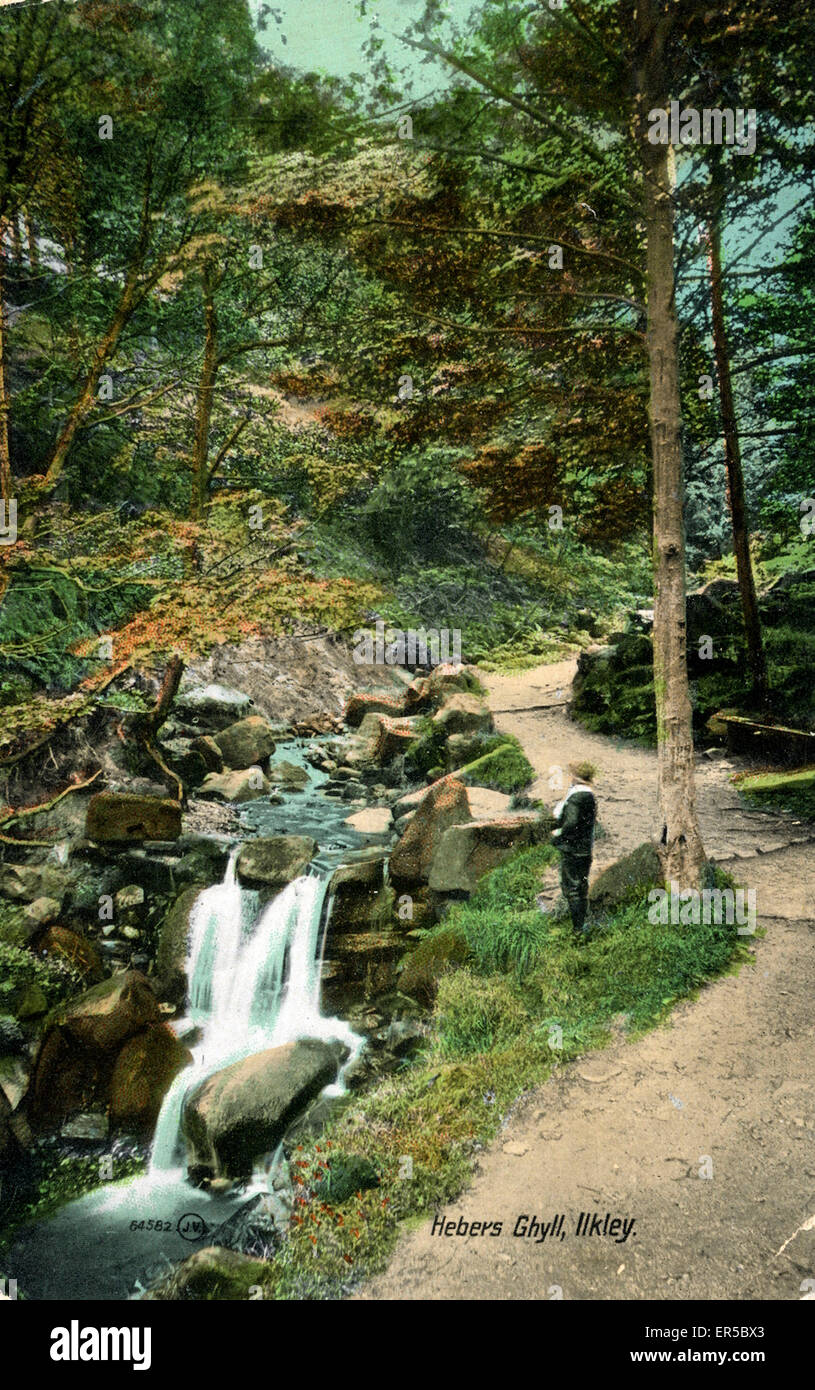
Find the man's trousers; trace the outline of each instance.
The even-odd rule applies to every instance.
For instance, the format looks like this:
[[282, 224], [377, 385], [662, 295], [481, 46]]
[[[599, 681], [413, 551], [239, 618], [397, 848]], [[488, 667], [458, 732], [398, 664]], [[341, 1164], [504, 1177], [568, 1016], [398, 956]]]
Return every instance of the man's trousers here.
[[561, 854], [560, 873], [560, 881], [562, 892], [568, 906], [573, 926], [576, 931], [582, 932], [588, 908], [589, 884], [589, 874], [592, 858], [591, 854], [576, 854], [563, 850]]

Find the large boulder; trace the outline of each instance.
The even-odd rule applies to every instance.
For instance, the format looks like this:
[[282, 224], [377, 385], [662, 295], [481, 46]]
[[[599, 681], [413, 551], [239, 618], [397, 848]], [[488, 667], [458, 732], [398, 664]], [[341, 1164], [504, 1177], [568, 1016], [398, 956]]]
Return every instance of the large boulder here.
[[317, 843], [312, 838], [303, 836], [277, 836], [249, 841], [242, 848], [237, 863], [237, 873], [239, 881], [250, 886], [261, 886], [281, 889], [303, 874], [317, 851]]
[[194, 1176], [250, 1177], [255, 1158], [275, 1150], [292, 1122], [329, 1082], [333, 1081], [348, 1051], [341, 1043], [306, 1039], [272, 1048], [236, 1062], [205, 1079], [186, 1099], [181, 1125], [187, 1142], [189, 1171]]
[[271, 784], [281, 790], [292, 792], [302, 792], [309, 785], [310, 779], [307, 771], [303, 767], [285, 760], [270, 764], [268, 776]]
[[459, 929], [452, 927], [443, 927], [427, 935], [404, 959], [399, 977], [399, 991], [415, 998], [426, 1006], [433, 1006], [441, 977], [465, 964], [472, 953], [466, 935]]
[[87, 807], [86, 834], [89, 839], [99, 842], [167, 841], [177, 839], [181, 832], [181, 804], [173, 799], [144, 796], [129, 793], [108, 791], [95, 794]]
[[252, 767], [244, 770], [237, 770], [220, 773], [210, 773], [205, 779], [198, 792], [199, 798], [242, 803], [268, 795], [271, 790], [271, 784], [259, 767]]
[[210, 735], [202, 735], [191, 741], [191, 749], [201, 757], [208, 772], [222, 772], [224, 768], [224, 762], [222, 753], [214, 738]]
[[206, 886], [222, 881], [230, 852], [231, 841], [228, 837], [209, 834], [189, 834], [181, 837], [176, 847], [179, 858], [173, 863], [173, 880], [178, 888], [194, 885]]
[[141, 1136], [152, 1136], [164, 1097], [176, 1075], [192, 1061], [192, 1054], [178, 1039], [166, 1023], [155, 1024], [131, 1038], [123, 1046], [116, 1059], [111, 1078], [109, 1095], [111, 1127], [115, 1130]]
[[471, 817], [467, 791], [461, 782], [452, 777], [447, 777], [433, 784], [423, 796], [404, 834], [395, 847], [390, 861], [389, 870], [391, 881], [398, 886], [427, 882], [432, 862], [441, 838], [450, 827], [469, 821]]
[[396, 719], [380, 716], [380, 731], [375, 751], [375, 760], [383, 766], [397, 757], [403, 756], [422, 736], [415, 719]]
[[275, 744], [270, 723], [260, 716], [253, 715], [232, 724], [214, 737], [214, 742], [219, 750], [226, 768], [234, 769], [244, 769], [263, 762], [275, 752]]
[[442, 706], [433, 717], [433, 726], [442, 729], [445, 735], [483, 733], [490, 732], [493, 728], [493, 718], [488, 706], [475, 695], [464, 692], [457, 692], [448, 696]]
[[386, 851], [378, 847], [358, 852], [353, 858], [335, 870], [329, 884], [329, 896], [376, 892], [383, 886]]
[[453, 692], [460, 692], [476, 694], [481, 693], [481, 687], [476, 672], [472, 669], [457, 663], [443, 663], [433, 669], [429, 674], [418, 677], [411, 683], [406, 692], [406, 706], [412, 710], [416, 710], [430, 708], [440, 703]]
[[61, 906], [76, 881], [76, 875], [71, 871], [54, 863], [38, 864], [5, 864], [0, 867], [0, 892], [4, 897], [20, 902], [33, 902], [44, 897], [58, 902]]
[[43, 1036], [33, 1071], [28, 1102], [31, 1123], [38, 1128], [61, 1121], [73, 1113], [87, 1109], [90, 1104], [108, 1104], [111, 1077], [117, 1056], [126, 1042], [138, 1033], [162, 1022], [158, 1002], [146, 978], [137, 971], [126, 971], [107, 979], [62, 1007]]
[[329, 936], [338, 931], [360, 931], [372, 926], [383, 927], [390, 919], [393, 893], [384, 888], [385, 849], [375, 848], [360, 853], [356, 859], [338, 868], [331, 878], [328, 891], [331, 904], [329, 923]]
[[344, 823], [349, 826], [360, 834], [368, 836], [390, 836], [391, 826], [391, 815], [389, 807], [369, 807], [348, 816]]
[[509, 814], [511, 807], [512, 797], [508, 794], [482, 787], [467, 785], [467, 798], [473, 819], [491, 819]]
[[139, 971], [131, 970], [110, 977], [63, 1005], [55, 1019], [55, 1025], [72, 1041], [92, 1052], [105, 1053], [117, 1050], [126, 1039], [143, 1028], [160, 1020], [160, 1010], [156, 996], [147, 978]]
[[175, 698], [175, 710], [182, 720], [209, 732], [222, 730], [248, 715], [254, 702], [242, 691], [216, 684], [182, 690]]
[[368, 713], [384, 714], [396, 718], [404, 712], [404, 701], [394, 697], [373, 693], [354, 694], [347, 703], [344, 713], [344, 723], [350, 727], [357, 728]]
[[589, 895], [591, 908], [597, 911], [609, 911], [630, 901], [649, 889], [664, 884], [664, 875], [656, 846], [651, 842], [645, 842], [630, 853], [614, 863], [600, 873], [591, 886]]
[[343, 755], [346, 765], [350, 768], [362, 770], [376, 767], [378, 762], [378, 751], [382, 729], [382, 714], [367, 712], [364, 717], [356, 733], [343, 740], [344, 746]]
[[431, 891], [446, 894], [471, 894], [480, 878], [518, 849], [544, 842], [550, 837], [552, 823], [551, 816], [522, 812], [489, 820], [479, 820], [468, 824], [451, 826], [441, 837], [434, 853], [429, 873], [429, 886]]
[[177, 1006], [183, 1005], [187, 992], [188, 984], [186, 970], [191, 911], [205, 883], [198, 883], [185, 888], [170, 906], [159, 928], [156, 955], [157, 993], [159, 998]]
[[193, 788], [199, 785], [211, 769], [202, 754], [193, 748], [191, 740], [182, 738], [164, 740], [161, 745], [161, 755], [165, 763], [179, 777], [186, 788]]

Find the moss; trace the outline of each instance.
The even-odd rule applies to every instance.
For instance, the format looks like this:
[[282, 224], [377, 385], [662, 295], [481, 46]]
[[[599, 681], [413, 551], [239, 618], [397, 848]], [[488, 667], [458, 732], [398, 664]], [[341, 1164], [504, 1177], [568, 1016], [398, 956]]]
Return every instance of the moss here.
[[0, 906], [0, 944], [12, 945], [22, 947], [26, 945], [30, 932], [30, 922], [26, 919], [23, 907], [3, 902]]
[[535, 776], [534, 769], [526, 757], [517, 739], [511, 736], [501, 738], [497, 747], [465, 766], [457, 775], [468, 785], [486, 787], [509, 794], [517, 792], [531, 784]]
[[650, 842], [645, 842], [630, 853], [614, 863], [599, 874], [590, 891], [590, 903], [593, 910], [607, 912], [643, 898], [648, 890], [663, 883], [662, 866], [655, 846]]
[[[0, 941], [0, 1012], [20, 1016], [37, 1012], [44, 1012], [61, 1001], [73, 991], [81, 981], [80, 973], [63, 960], [52, 957], [42, 960], [27, 948]], [[38, 1005], [34, 1010], [35, 999]]]
[[257, 1297], [256, 1290], [262, 1290], [262, 1296], [275, 1297], [275, 1280], [269, 1265], [264, 1261], [248, 1257], [226, 1248], [213, 1246], [197, 1251], [180, 1264], [154, 1287], [146, 1297], [153, 1301], [246, 1301]]
[[399, 991], [412, 996], [429, 1005], [435, 998], [439, 983], [445, 974], [463, 964], [470, 954], [470, 947], [465, 933], [460, 929], [443, 926], [429, 932], [419, 944], [403, 961], [399, 981]]
[[446, 740], [446, 736], [443, 729], [435, 725], [429, 716], [423, 716], [417, 726], [420, 736], [408, 749], [405, 755], [405, 768], [408, 778], [418, 778], [426, 776], [433, 770], [441, 768], [439, 775], [443, 775]]
[[757, 805], [789, 812], [803, 819], [815, 820], [815, 767], [789, 772], [772, 772], [741, 776], [734, 779], [738, 790], [748, 801]]
[[380, 1185], [380, 1174], [376, 1167], [369, 1159], [358, 1154], [351, 1154], [333, 1150], [325, 1168], [325, 1179], [320, 1191], [321, 1198], [335, 1207], [341, 1206], [357, 1193], [375, 1188]]

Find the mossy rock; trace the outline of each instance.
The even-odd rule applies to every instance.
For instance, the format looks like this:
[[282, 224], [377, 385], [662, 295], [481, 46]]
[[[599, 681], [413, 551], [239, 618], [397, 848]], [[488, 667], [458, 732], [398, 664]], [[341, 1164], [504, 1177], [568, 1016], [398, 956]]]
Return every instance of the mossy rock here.
[[399, 978], [399, 991], [411, 995], [429, 1006], [434, 1002], [440, 980], [445, 974], [462, 966], [470, 956], [470, 949], [465, 933], [455, 928], [442, 928], [429, 934], [404, 960]]
[[220, 1246], [209, 1246], [192, 1254], [143, 1297], [149, 1300], [248, 1301], [252, 1289], [262, 1285], [269, 1277], [269, 1264]]
[[0, 943], [23, 947], [26, 946], [31, 935], [31, 922], [26, 916], [23, 908], [15, 905], [4, 903], [0, 907]]
[[630, 633], [621, 637], [614, 646], [614, 650], [609, 662], [610, 667], [615, 670], [625, 670], [629, 672], [647, 665], [652, 671], [653, 655], [653, 648], [651, 638], [643, 634]]
[[498, 747], [467, 765], [457, 774], [466, 785], [480, 786], [510, 794], [521, 790], [531, 784], [535, 777], [535, 771], [516, 739], [510, 738], [502, 742]]
[[333, 1153], [329, 1159], [327, 1180], [321, 1188], [320, 1196], [333, 1206], [340, 1206], [358, 1192], [378, 1187], [381, 1183], [378, 1171], [370, 1160], [362, 1156]]
[[158, 942], [156, 955], [157, 993], [161, 999], [179, 1006], [184, 1003], [187, 991], [186, 963], [191, 911], [198, 896], [208, 884], [199, 882], [184, 889], [171, 905], [158, 930]]
[[651, 842], [645, 842], [600, 873], [590, 890], [590, 905], [596, 911], [611, 911], [629, 902], [637, 900], [649, 889], [663, 884], [664, 878], [662, 867], [655, 845]]

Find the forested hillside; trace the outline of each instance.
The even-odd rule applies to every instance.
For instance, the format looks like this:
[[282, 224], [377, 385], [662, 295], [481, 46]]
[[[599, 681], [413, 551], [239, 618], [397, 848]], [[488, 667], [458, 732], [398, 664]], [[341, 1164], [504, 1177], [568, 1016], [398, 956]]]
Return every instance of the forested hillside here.
[[[3, 387], [0, 444], [4, 496], [17, 504], [17, 540], [0, 548], [4, 594], [0, 626], [5, 751], [21, 750], [26, 729], [55, 716], [52, 698], [103, 686], [121, 665], [303, 623], [349, 630], [367, 613], [461, 629], [470, 660], [524, 660], [572, 649], [612, 629], [627, 609], [651, 606], [643, 232], [628, 213], [631, 171], [624, 143], [607, 138], [601, 160], [553, 120], [541, 130], [522, 103], [499, 100], [512, 75], [512, 22], [485, 6], [475, 37], [479, 83], [457, 59], [458, 83], [443, 97], [370, 115], [370, 97], [347, 83], [267, 66], [244, 3], [205, 4], [61, 5], [16, 8], [3, 17], [3, 70], [8, 118], [3, 139]], [[777, 220], [783, 188], [794, 185], [798, 204], [775, 254], [728, 248], [724, 284], [754, 543], [768, 575], [809, 566], [808, 303], [811, 254], [808, 156], [792, 92], [771, 116], [760, 160], [727, 161], [733, 216], [753, 198], [768, 225]], [[725, 573], [732, 545], [725, 517], [720, 408], [707, 332], [710, 304], [705, 245], [693, 236], [705, 178], [696, 170], [678, 186], [687, 203], [678, 271], [691, 563]], [[702, 58], [688, 38], [689, 75]]]

